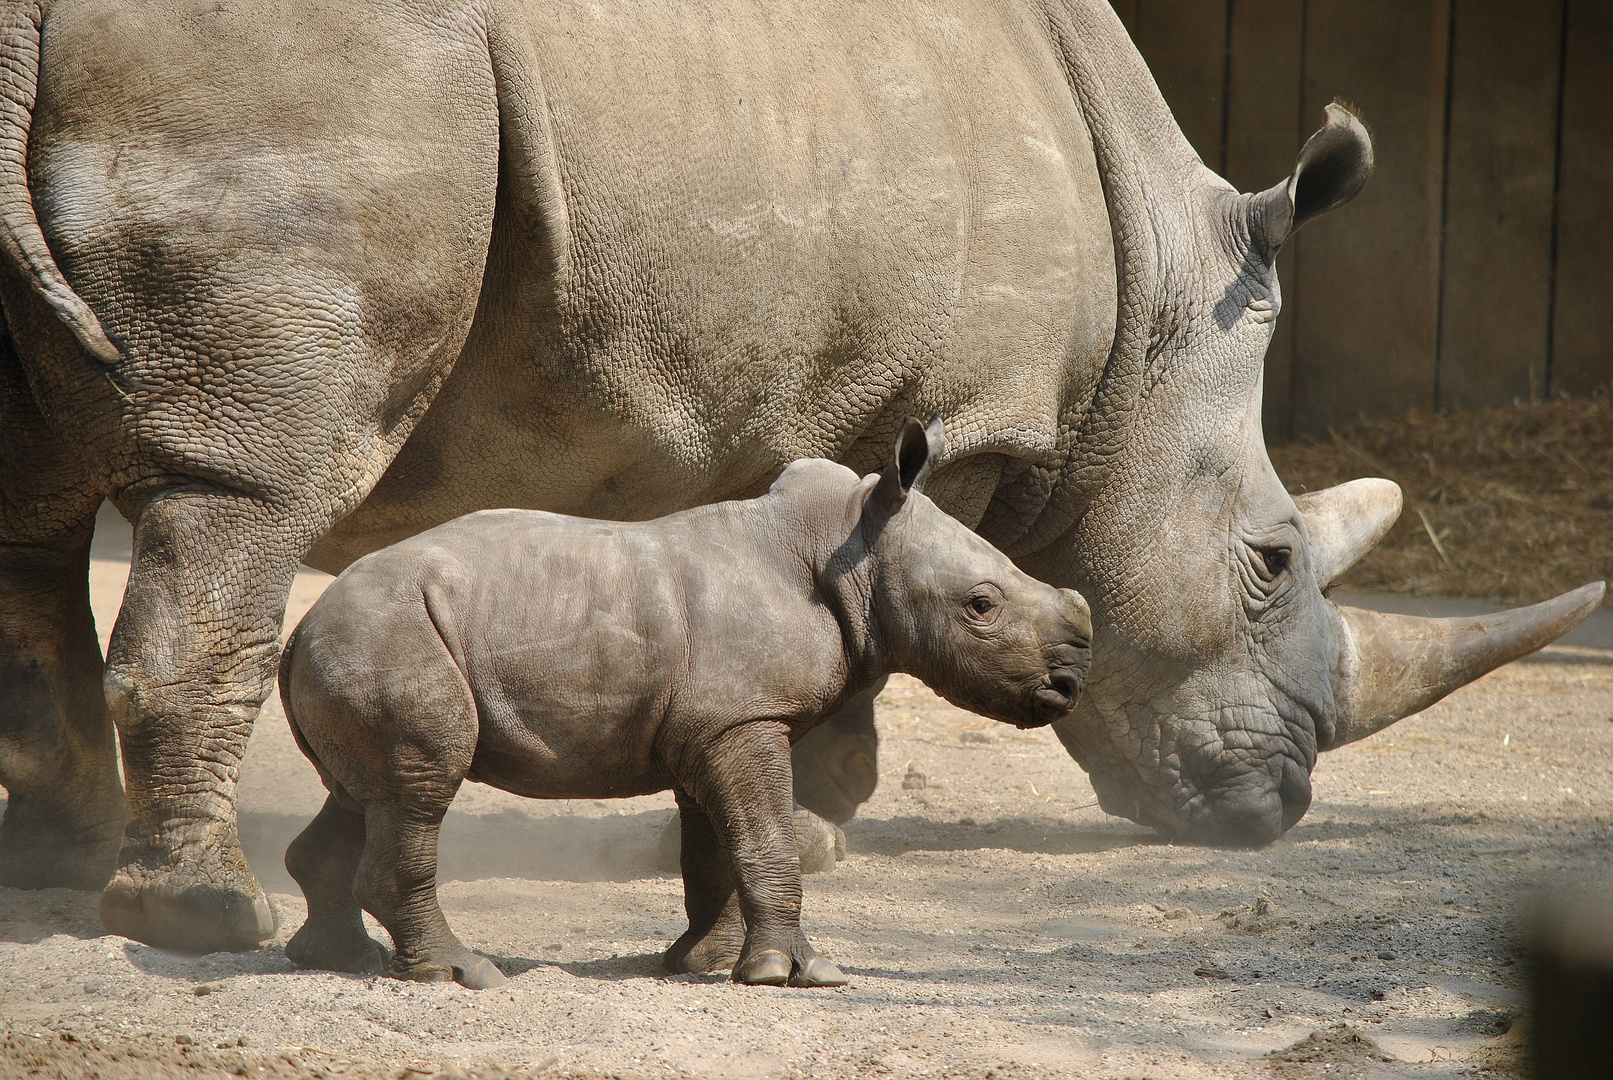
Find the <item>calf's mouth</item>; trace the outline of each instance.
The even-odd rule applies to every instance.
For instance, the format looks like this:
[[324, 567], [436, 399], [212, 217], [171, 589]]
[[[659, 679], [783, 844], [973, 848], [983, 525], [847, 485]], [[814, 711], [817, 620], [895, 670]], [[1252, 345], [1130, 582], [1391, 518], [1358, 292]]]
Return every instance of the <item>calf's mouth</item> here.
[[1024, 726], [1044, 726], [1063, 718], [1073, 709], [1079, 697], [1084, 681], [1080, 673], [1074, 669], [1060, 666], [1050, 669], [1039, 681], [1033, 695], [1033, 713], [1037, 722]]

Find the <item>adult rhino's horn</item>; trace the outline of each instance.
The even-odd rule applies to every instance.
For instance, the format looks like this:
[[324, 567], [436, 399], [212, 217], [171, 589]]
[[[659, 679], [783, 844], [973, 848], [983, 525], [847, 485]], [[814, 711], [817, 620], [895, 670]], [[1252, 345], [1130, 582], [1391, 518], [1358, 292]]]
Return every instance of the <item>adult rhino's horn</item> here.
[[1373, 548], [1391, 528], [1402, 511], [1402, 495], [1398, 485], [1386, 479], [1362, 478], [1316, 492], [1297, 495], [1294, 500], [1304, 519], [1317, 585], [1325, 590]]
[[1369, 736], [1397, 720], [1425, 709], [1451, 692], [1490, 671], [1546, 645], [1584, 621], [1601, 602], [1607, 585], [1598, 581], [1536, 605], [1479, 617], [1428, 619], [1385, 614], [1340, 606], [1346, 641], [1339, 700], [1332, 736], [1321, 749], [1333, 749]]

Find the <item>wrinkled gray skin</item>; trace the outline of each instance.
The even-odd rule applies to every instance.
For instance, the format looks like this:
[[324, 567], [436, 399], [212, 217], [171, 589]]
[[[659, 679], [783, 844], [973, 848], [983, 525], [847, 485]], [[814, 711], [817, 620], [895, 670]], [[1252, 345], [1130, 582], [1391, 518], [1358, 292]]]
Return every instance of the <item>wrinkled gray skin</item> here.
[[[505, 979], [453, 935], [436, 903], [438, 825], [466, 778], [534, 798], [624, 797], [674, 789], [681, 812], [688, 931], [665, 954], [672, 972], [731, 969], [736, 982], [807, 986], [844, 985], [839, 969], [811, 947], [800, 928], [801, 880], [792, 825], [790, 744], [890, 671], [911, 672], [960, 706], [1023, 728], [1045, 725], [1068, 714], [1088, 673], [1091, 624], [1083, 598], [1032, 578], [918, 491], [943, 443], [940, 419], [927, 430], [909, 418], [885, 471], [864, 477], [823, 458], [792, 463], [764, 497], [697, 508], [645, 523], [606, 522], [518, 509], [470, 514], [358, 560], [334, 582], [295, 630], [279, 669], [282, 698], [296, 738], [332, 793], [320, 815], [289, 849], [285, 863], [308, 897], [309, 918], [285, 950], [300, 965], [488, 987]], [[360, 904], [387, 928], [397, 949], [390, 961], [363, 928]]]
[[[1284, 183], [1242, 196], [1198, 161], [1105, 0], [829, 0], [237, 0], [219, 5], [163, 0], [0, 2], [0, 292], [16, 351], [0, 351], [0, 681], [0, 780], [11, 796], [0, 838], [0, 883], [96, 885], [120, 852], [101, 910], [110, 931], [201, 952], [262, 941], [273, 921], [234, 831], [235, 772], [275, 667], [281, 611], [299, 558], [335, 572], [363, 554], [478, 508], [509, 506], [632, 520], [763, 491], [788, 461], [817, 456], [874, 469], [906, 413], [947, 415], [951, 439], [929, 494], [1038, 577], [1087, 596], [1096, 628], [1092, 681], [1076, 713], [1056, 727], [1109, 808], [1184, 840], [1250, 845], [1274, 839], [1306, 810], [1317, 752], [1361, 736], [1563, 631], [1595, 603], [1594, 588], [1484, 626], [1394, 620], [1334, 607], [1321, 591], [1399, 512], [1393, 485], [1346, 486], [1297, 507], [1272, 472], [1260, 433], [1261, 363], [1280, 301], [1272, 260], [1294, 227], [1350, 198], [1370, 173], [1371, 146], [1360, 123], [1336, 108]], [[88, 534], [103, 495], [136, 526], [132, 577], [106, 662], [104, 708], [84, 586]], [[842, 773], [839, 813], [868, 786], [871, 733], [852, 734], [810, 756]], [[124, 829], [108, 721], [120, 732], [129, 815]]]

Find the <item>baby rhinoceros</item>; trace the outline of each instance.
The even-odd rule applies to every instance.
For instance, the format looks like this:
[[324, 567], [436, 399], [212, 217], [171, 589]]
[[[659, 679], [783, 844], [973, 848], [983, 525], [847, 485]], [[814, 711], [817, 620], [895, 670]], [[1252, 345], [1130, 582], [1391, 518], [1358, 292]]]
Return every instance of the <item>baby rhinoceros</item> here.
[[[533, 798], [626, 797], [673, 789], [682, 817], [682, 863], [689, 928], [664, 956], [674, 973], [732, 968], [733, 979], [751, 984], [842, 985], [846, 977], [808, 943], [800, 925], [801, 881], [792, 823], [791, 743], [885, 673], [910, 672], [960, 706], [1021, 727], [1042, 726], [1067, 714], [1087, 677], [1091, 623], [1083, 598], [1033, 579], [918, 491], [944, 441], [940, 423], [906, 420], [887, 468], [864, 478], [826, 459], [798, 460], [759, 498], [710, 505], [643, 523], [605, 522], [516, 509], [473, 513], [358, 560], [329, 587], [288, 642], [280, 671], [281, 694], [295, 736], [331, 793], [319, 815], [288, 849], [285, 864], [308, 898], [308, 919], [285, 949], [298, 965], [486, 987], [505, 981], [498, 968], [460, 943], [439, 909], [435, 886], [439, 825], [466, 778]], [[391, 957], [363, 929], [361, 907], [389, 930], [397, 953]]]

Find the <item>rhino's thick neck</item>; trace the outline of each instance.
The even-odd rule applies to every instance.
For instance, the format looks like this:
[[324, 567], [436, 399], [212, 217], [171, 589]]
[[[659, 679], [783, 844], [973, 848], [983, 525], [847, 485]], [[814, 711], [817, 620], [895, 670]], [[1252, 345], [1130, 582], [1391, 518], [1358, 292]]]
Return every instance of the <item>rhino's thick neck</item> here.
[[1115, 337], [1091, 393], [1065, 402], [1054, 462], [1006, 474], [980, 527], [981, 533], [1020, 561], [1059, 549], [1103, 491], [1115, 483], [1120, 462], [1154, 440], [1138, 427], [1137, 417], [1172, 362], [1191, 362], [1191, 355], [1178, 348], [1189, 300], [1177, 291], [1202, 284], [1179, 240], [1196, 228], [1210, 191], [1230, 188], [1203, 165], [1175, 122], [1152, 77], [1109, 4], [1098, 0], [1068, 0], [1048, 5], [1046, 24], [1050, 45], [1063, 61], [1070, 90], [1091, 135], [1111, 226], [1117, 283]]
[[[840, 630], [846, 662], [846, 695], [855, 693], [890, 671], [888, 652], [878, 623], [876, 551], [860, 512], [866, 482], [838, 465], [828, 468], [844, 476], [825, 475], [780, 482], [770, 494], [758, 500], [727, 504], [744, 508], [769, 535], [781, 559], [789, 565], [786, 572], [799, 574], [814, 598], [832, 614]], [[780, 514], [779, 502], [796, 504]]]

